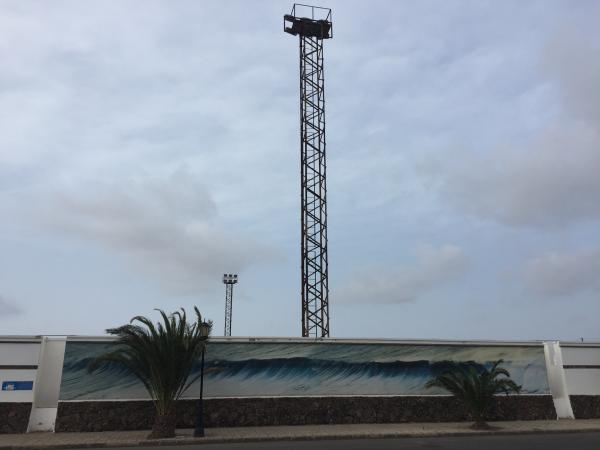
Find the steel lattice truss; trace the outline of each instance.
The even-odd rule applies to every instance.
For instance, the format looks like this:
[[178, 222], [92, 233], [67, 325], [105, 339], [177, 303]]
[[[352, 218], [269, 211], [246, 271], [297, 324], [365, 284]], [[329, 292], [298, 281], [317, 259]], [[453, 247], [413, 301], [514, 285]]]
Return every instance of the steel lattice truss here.
[[329, 337], [329, 326], [328, 278], [327, 235], [326, 166], [325, 111], [323, 41], [332, 37], [331, 9], [298, 4], [294, 4], [291, 14], [284, 15], [284, 31], [295, 36], [299, 36], [300, 54], [300, 121], [301, 143], [301, 247], [302, 295], [302, 336], [307, 337]]
[[233, 285], [238, 282], [238, 274], [223, 274], [223, 282], [226, 286], [225, 305], [225, 319], [224, 336], [231, 336], [232, 309], [233, 289]]
[[326, 165], [325, 112], [323, 61], [323, 40], [317, 37], [300, 36], [300, 94], [301, 116], [301, 241], [302, 277], [302, 324], [303, 336], [322, 337], [329, 337], [328, 276], [327, 239]]
[[233, 285], [234, 284], [226, 284], [225, 312], [225, 321], [224, 336], [231, 336], [231, 331], [232, 309]]

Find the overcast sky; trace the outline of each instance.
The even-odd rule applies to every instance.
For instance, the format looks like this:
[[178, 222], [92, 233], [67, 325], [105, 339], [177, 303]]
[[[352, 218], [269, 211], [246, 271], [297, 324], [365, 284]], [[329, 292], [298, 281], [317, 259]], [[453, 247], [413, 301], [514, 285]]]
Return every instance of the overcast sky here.
[[[292, 8], [289, 1], [46, 1], [0, 0], [0, 334], [98, 334], [137, 315], [197, 305], [215, 324], [214, 335], [223, 334], [224, 299], [223, 272], [240, 273], [234, 294], [233, 335], [300, 336], [298, 64], [298, 39], [282, 32], [282, 16]], [[600, 1], [329, 1], [333, 10], [334, 38], [324, 43], [327, 125], [331, 336], [336, 337], [552, 339], [600, 339]]]

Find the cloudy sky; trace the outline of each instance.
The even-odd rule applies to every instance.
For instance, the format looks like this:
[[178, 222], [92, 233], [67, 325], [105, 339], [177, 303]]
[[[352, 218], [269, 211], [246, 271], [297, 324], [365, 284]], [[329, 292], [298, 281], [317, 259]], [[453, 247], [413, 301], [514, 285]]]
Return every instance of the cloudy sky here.
[[[298, 39], [282, 32], [282, 15], [290, 10], [289, 1], [44, 1], [0, 0], [0, 334], [97, 334], [136, 315], [197, 305], [215, 324], [214, 335], [222, 334], [224, 289], [220, 278], [223, 272], [239, 272], [241, 281], [234, 290], [233, 335], [300, 336], [298, 70]], [[331, 334], [338, 337], [546, 339], [600, 339], [600, 42], [598, 1], [332, 1], [335, 37], [326, 43], [326, 65]]]

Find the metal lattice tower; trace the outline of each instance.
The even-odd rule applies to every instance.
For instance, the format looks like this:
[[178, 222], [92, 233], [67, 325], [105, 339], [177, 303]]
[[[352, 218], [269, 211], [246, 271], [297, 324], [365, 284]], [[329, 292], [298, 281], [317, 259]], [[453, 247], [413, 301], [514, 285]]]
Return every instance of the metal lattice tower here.
[[[332, 37], [331, 9], [295, 4], [290, 15], [284, 15], [284, 31], [295, 36], [299, 36], [300, 62], [300, 131], [301, 169], [301, 213], [302, 337], [329, 337], [327, 231], [326, 168], [325, 109], [323, 41]], [[301, 17], [301, 13], [306, 13], [310, 17]]]
[[232, 309], [233, 289], [233, 285], [238, 282], [238, 274], [223, 274], [223, 282], [226, 286], [225, 305], [225, 321], [224, 336], [231, 336]]

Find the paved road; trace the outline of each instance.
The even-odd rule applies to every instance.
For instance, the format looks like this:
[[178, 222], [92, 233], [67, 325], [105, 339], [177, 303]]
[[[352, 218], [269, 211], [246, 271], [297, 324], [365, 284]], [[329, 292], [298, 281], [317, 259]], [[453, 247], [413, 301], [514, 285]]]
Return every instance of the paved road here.
[[148, 447], [136, 447], [140, 449], [157, 450], [243, 450], [282, 450], [286, 449], [299, 450], [311, 449], [324, 450], [457, 450], [594, 450], [600, 449], [600, 433], [567, 433], [563, 434], [551, 434], [488, 436], [421, 438], [375, 439], [339, 440], [298, 441], [222, 444]]

